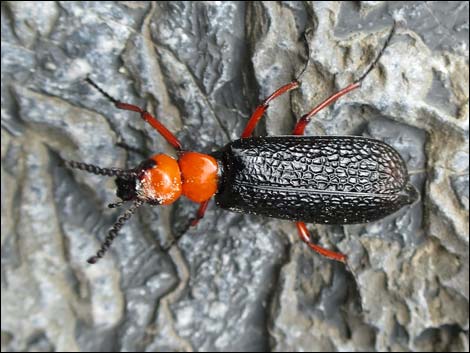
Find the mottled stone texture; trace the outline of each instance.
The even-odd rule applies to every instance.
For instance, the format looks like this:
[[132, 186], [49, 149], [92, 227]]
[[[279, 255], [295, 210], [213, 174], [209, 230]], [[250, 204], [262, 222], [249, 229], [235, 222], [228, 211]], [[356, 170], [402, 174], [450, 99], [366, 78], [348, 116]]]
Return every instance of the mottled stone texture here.
[[[377, 350], [468, 350], [469, 249], [468, 60], [468, 2], [369, 2], [161, 3], [139, 2], [1, 2], [2, 63], [1, 198], [1, 351], [142, 350], [274, 350]], [[374, 57], [390, 29], [393, 17], [402, 21], [380, 63], [359, 89], [318, 115], [306, 134], [350, 134], [374, 137], [392, 145], [403, 155], [422, 200], [380, 221], [366, 225], [343, 226], [312, 226], [323, 245], [349, 255], [348, 267], [319, 257], [298, 240], [293, 223], [227, 212], [211, 206], [197, 228], [187, 230], [186, 223], [197, 207], [185, 199], [170, 207], [143, 207], [123, 229], [109, 256], [93, 267], [85, 263], [122, 210], [108, 210], [106, 204], [115, 200], [113, 180], [61, 167], [62, 159], [76, 159], [103, 166], [132, 167], [153, 152], [171, 152], [171, 147], [135, 114], [118, 110], [82, 80], [89, 74], [114, 97], [144, 106], [176, 133], [186, 148], [210, 152], [238, 137], [258, 101], [293, 78], [303, 69], [307, 54], [303, 33], [309, 28], [310, 61], [299, 89], [273, 102], [257, 134], [287, 134], [297, 117], [362, 73]], [[145, 156], [115, 147], [120, 139], [147, 152]], [[168, 253], [159, 248], [181, 234], [185, 234]]]

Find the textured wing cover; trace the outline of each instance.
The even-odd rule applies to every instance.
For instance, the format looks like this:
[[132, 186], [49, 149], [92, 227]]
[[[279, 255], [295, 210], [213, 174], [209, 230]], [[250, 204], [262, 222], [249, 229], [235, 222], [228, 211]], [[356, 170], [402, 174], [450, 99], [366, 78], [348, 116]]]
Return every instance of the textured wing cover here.
[[233, 141], [217, 155], [224, 170], [216, 197], [216, 202], [220, 207], [233, 211], [257, 214], [271, 217], [315, 223], [329, 223], [336, 224], [363, 223], [376, 220], [396, 211], [404, 205], [413, 202], [407, 190], [408, 176], [406, 166], [399, 154], [391, 147], [383, 142], [371, 139], [351, 136], [276, 136], [250, 138]]

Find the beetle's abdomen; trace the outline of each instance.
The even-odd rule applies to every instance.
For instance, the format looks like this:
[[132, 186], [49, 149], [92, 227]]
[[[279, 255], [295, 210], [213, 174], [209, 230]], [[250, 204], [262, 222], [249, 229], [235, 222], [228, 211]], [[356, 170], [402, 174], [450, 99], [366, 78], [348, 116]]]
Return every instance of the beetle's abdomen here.
[[389, 145], [373, 139], [349, 136], [275, 136], [251, 138], [237, 140], [227, 145], [218, 157], [223, 167], [223, 173], [216, 198], [216, 202], [220, 207], [234, 211], [245, 212], [279, 218], [316, 223], [329, 223], [340, 224], [369, 222], [383, 217], [414, 201], [416, 197], [414, 189], [408, 185], [408, 176], [406, 166], [399, 154]]

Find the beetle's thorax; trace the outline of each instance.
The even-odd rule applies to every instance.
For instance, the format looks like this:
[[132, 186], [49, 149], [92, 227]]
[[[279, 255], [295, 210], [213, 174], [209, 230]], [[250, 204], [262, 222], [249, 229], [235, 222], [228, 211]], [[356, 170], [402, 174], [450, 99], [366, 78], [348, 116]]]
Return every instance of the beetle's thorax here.
[[184, 196], [195, 202], [201, 203], [211, 198], [216, 193], [218, 184], [218, 164], [216, 159], [210, 155], [194, 152], [182, 152], [178, 161], [181, 173], [182, 185], [182, 192]]
[[135, 185], [136, 197], [150, 203], [165, 205], [173, 203], [182, 195], [195, 202], [204, 202], [213, 196], [217, 190], [218, 168], [217, 161], [211, 156], [195, 152], [182, 152], [178, 160], [164, 154], [158, 154], [151, 157], [155, 164], [143, 171], [137, 179]]

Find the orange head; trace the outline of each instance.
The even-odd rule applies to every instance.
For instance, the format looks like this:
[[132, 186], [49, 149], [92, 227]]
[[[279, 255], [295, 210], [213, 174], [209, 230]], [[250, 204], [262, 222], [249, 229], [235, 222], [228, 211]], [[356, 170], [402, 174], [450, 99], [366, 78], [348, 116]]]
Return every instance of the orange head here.
[[149, 160], [155, 163], [149, 163], [148, 167], [142, 170], [141, 174], [137, 179], [135, 189], [137, 198], [153, 204], [166, 205], [170, 204], [177, 200], [182, 195], [182, 184], [180, 171], [177, 160], [165, 154], [158, 154], [151, 157]]
[[116, 195], [124, 201], [133, 201], [137, 200], [155, 205], [167, 205], [172, 203], [180, 197], [182, 192], [181, 178], [178, 163], [171, 157], [163, 154], [159, 154], [151, 157], [140, 164], [137, 168], [127, 171], [131, 174], [126, 174], [117, 178], [115, 182], [117, 187]]

